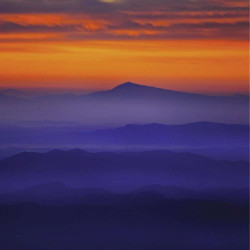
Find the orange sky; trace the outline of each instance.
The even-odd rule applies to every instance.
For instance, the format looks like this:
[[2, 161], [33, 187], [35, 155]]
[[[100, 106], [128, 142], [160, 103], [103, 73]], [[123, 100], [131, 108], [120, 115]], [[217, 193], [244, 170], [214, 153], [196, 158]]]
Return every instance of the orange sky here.
[[248, 20], [245, 1], [235, 1], [231, 0], [224, 10], [216, 11], [208, 11], [206, 6], [198, 11], [193, 11], [193, 7], [184, 11], [165, 12], [161, 10], [152, 10], [120, 9], [121, 15], [114, 14], [117, 12], [106, 13], [106, 5], [115, 3], [105, 3], [103, 12], [89, 13], [47, 13], [43, 8], [41, 12], [4, 13], [0, 13], [0, 87], [47, 87], [97, 89], [109, 88], [122, 82], [129, 81], [172, 89], [196, 92], [221, 93], [248, 93], [248, 73], [249, 69], [248, 58], [248, 32], [246, 24]]

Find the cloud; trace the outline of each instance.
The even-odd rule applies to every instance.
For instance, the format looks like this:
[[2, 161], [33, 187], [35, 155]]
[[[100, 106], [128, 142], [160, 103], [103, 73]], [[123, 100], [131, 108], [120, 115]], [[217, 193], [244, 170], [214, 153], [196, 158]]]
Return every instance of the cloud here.
[[66, 12], [99, 13], [108, 13], [118, 11], [138, 11], [142, 12], [147, 10], [151, 11], [155, 10], [176, 11], [223, 11], [239, 11], [248, 10], [248, 0], [135, 0], [66, 0], [0, 0], [0, 13], [27, 13], [32, 12], [43, 13]]
[[142, 39], [201, 39], [205, 38], [210, 39], [248, 39], [248, 1], [244, 0], [136, 0], [38, 0], [0, 0], [0, 33], [4, 34], [15, 33], [63, 33], [65, 39], [135, 39], [133, 38]]

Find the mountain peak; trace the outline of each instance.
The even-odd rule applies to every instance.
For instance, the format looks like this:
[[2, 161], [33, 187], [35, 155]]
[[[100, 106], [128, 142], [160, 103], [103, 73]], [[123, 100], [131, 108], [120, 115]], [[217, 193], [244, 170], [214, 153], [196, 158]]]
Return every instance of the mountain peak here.
[[127, 81], [129, 82], [126, 82], [122, 84], [118, 85], [119, 86], [136, 86], [140, 85], [132, 82]]
[[126, 82], [124, 83], [119, 85], [112, 89], [128, 89], [140, 87], [144, 87], [145, 86], [134, 83], [130, 82]]

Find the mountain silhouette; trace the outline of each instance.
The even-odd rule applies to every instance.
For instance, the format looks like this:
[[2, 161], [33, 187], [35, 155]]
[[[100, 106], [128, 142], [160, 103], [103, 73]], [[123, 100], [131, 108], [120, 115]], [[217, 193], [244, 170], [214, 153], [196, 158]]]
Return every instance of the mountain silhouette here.
[[243, 189], [218, 188], [214, 189], [197, 190], [175, 186], [152, 185], [148, 186], [144, 186], [135, 190], [127, 192], [116, 192], [98, 188], [87, 189], [85, 188], [72, 188], [60, 182], [53, 183], [47, 183], [30, 187], [28, 188], [0, 195], [0, 205], [8, 204], [27, 203], [34, 203], [48, 205], [106, 205], [129, 204], [142, 204], [154, 202], [162, 202], [167, 199], [181, 200], [185, 199], [194, 200], [205, 200], [234, 202], [247, 204], [249, 192], [247, 188]]
[[35, 122], [27, 127], [0, 127], [0, 144], [8, 145], [11, 144], [20, 145], [29, 143], [32, 144], [43, 145], [41, 144], [51, 145], [55, 144], [60, 145], [68, 144], [73, 145], [99, 145], [108, 146], [112, 145], [121, 146], [138, 146], [142, 148], [149, 147], [157, 148], [172, 147], [178, 148], [205, 147], [245, 148], [248, 148], [249, 129], [249, 125], [228, 124], [205, 122], [201, 122], [186, 124], [174, 125], [156, 124], [145, 124], [143, 125], [131, 124], [121, 127], [86, 132], [85, 128], [79, 125], [74, 126], [70, 123], [62, 122], [58, 128], [51, 122], [38, 123], [40, 127]]
[[127, 82], [117, 86], [109, 90], [99, 91], [85, 95], [70, 94], [47, 95], [29, 98], [23, 98], [11, 96], [0, 95], [0, 100], [2, 107], [0, 111], [0, 116], [6, 120], [11, 120], [14, 116], [16, 121], [25, 120], [69, 120], [83, 123], [87, 125], [93, 124], [101, 126], [105, 124], [114, 126], [132, 123], [186, 123], [203, 120], [212, 122], [235, 123], [248, 123], [248, 115], [249, 97], [242, 95], [220, 96], [213, 96], [169, 90]]
[[155, 192], [162, 195], [166, 198], [176, 199], [180, 199], [213, 200], [230, 201], [239, 202], [241, 201], [247, 203], [248, 201], [249, 196], [249, 192], [248, 188], [235, 189], [229, 188], [215, 188], [209, 189], [197, 190], [186, 188], [175, 186], [153, 185], [149, 185], [151, 186], [145, 186], [138, 189], [133, 192], [139, 193], [146, 192]]
[[68, 205], [77, 204], [91, 204], [99, 202], [106, 200], [110, 200], [109, 197], [115, 196], [115, 193], [104, 189], [93, 188], [91, 189], [83, 188], [85, 189], [79, 188], [72, 188], [66, 185], [61, 182], [56, 182], [52, 183], [47, 183], [34, 186], [24, 189], [18, 191], [12, 192], [6, 194], [0, 195], [0, 204], [14, 204], [19, 203], [32, 202], [42, 204], [59, 205], [63, 205], [70, 204]]
[[203, 145], [204, 146], [237, 146], [248, 147], [249, 127], [248, 125], [227, 124], [206, 122], [198, 122], [194, 123], [177, 125], [152, 124], [140, 125], [132, 124], [117, 128], [96, 131], [82, 136], [82, 142], [86, 141], [90, 143], [114, 144], [143, 145], [149, 145], [182, 146], [186, 145], [193, 146]]
[[86, 96], [87, 97], [102, 98], [107, 99], [105, 98], [117, 99], [121, 100], [125, 98], [130, 99], [128, 100], [134, 99], [134, 101], [150, 101], [158, 102], [160, 101], [173, 102], [177, 101], [186, 102], [186, 101], [193, 102], [197, 101], [204, 102], [217, 102], [224, 101], [222, 102], [229, 101], [234, 101], [234, 99], [238, 101], [242, 99], [242, 101], [247, 100], [247, 96], [242, 95], [222, 96], [212, 96], [201, 94], [191, 93], [171, 90], [143, 85], [130, 82], [126, 82], [115, 87], [109, 90], [103, 91], [95, 92]]
[[220, 187], [243, 188], [248, 187], [248, 162], [235, 162], [215, 160], [205, 157], [188, 153], [175, 153], [163, 150], [159, 151], [149, 151], [137, 153], [115, 153], [109, 152], [91, 153], [77, 149], [68, 151], [54, 150], [47, 153], [39, 153], [25, 152], [0, 161], [0, 187], [2, 193], [49, 182], [62, 182], [67, 185], [85, 188], [98, 188], [114, 190], [125, 190], [134, 189], [138, 187], [154, 184], [173, 186], [180, 186], [192, 188], [216, 188]]
[[6, 96], [11, 96], [20, 97], [24, 97], [28, 96], [26, 97], [30, 96], [28, 94], [28, 92], [21, 90], [12, 88], [8, 88], [6, 89], [0, 90], [0, 93]]

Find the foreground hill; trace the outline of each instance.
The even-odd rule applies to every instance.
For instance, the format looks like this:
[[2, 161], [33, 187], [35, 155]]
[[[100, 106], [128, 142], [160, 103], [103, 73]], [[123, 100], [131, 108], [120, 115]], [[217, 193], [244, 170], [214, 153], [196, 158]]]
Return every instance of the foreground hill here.
[[[153, 199], [149, 197], [139, 197], [127, 204], [107, 205], [50, 206], [38, 205], [29, 203], [4, 206], [0, 206], [0, 231], [4, 237], [0, 237], [0, 245], [2, 249], [10, 249], [17, 250], [21, 249], [32, 250], [36, 249], [43, 250], [66, 250], [70, 249], [79, 250], [162, 250], [170, 249], [175, 250], [247, 250], [249, 241], [248, 208], [246, 204], [238, 204], [218, 201], [172, 200]], [[148, 203], [138, 203], [138, 199], [151, 199]]]

